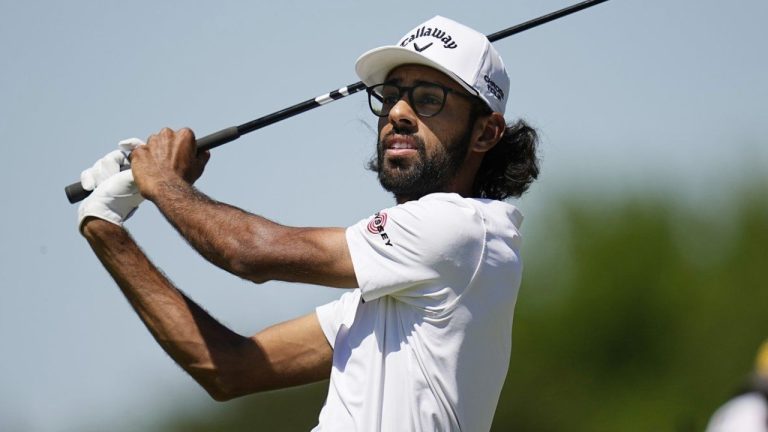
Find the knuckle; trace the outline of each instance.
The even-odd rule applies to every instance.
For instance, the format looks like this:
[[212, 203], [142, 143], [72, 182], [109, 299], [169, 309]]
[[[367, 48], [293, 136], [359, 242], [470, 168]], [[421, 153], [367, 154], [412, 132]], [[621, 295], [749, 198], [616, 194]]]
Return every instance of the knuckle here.
[[183, 136], [186, 137], [194, 137], [194, 133], [191, 128], [185, 127], [180, 129], [179, 128], [178, 134]]

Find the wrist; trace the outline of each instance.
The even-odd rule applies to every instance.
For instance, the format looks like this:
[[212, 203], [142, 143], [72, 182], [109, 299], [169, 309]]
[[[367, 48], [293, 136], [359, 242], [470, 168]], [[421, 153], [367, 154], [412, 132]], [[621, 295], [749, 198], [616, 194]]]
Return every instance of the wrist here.
[[87, 239], [91, 240], [99, 238], [113, 237], [115, 233], [126, 231], [122, 227], [109, 221], [93, 216], [88, 216], [83, 221], [80, 227], [80, 233]]
[[184, 179], [179, 176], [170, 173], [150, 183], [146, 184], [137, 183], [137, 185], [141, 194], [144, 198], [157, 204], [160, 201], [172, 194], [173, 191], [182, 190], [191, 187]]
[[84, 200], [78, 208], [78, 225], [81, 232], [87, 219], [97, 218], [118, 226], [122, 225], [135, 211], [141, 203], [143, 199], [136, 189], [131, 170], [121, 172], [110, 177], [96, 188], [93, 193]]

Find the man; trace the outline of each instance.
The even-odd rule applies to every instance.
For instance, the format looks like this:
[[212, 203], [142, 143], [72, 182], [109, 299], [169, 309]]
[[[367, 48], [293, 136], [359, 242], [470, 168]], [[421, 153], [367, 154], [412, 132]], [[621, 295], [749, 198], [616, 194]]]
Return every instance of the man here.
[[711, 418], [705, 432], [768, 432], [768, 339], [762, 343], [758, 350], [754, 370], [747, 385], [735, 396], [729, 400], [716, 411]]
[[[381, 211], [349, 228], [290, 228], [208, 198], [191, 185], [202, 173], [209, 154], [196, 154], [192, 131], [164, 129], [146, 142], [128, 141], [83, 174], [83, 186], [96, 186], [92, 195], [79, 208], [81, 232], [161, 346], [217, 400], [330, 378], [328, 394], [315, 431], [489, 430], [509, 363], [513, 309], [521, 279], [520, 236], [521, 213], [502, 199], [521, 195], [538, 175], [535, 131], [521, 121], [507, 127], [503, 116], [510, 83], [501, 58], [482, 34], [438, 15], [405, 35], [397, 45], [371, 50], [359, 58], [355, 69], [368, 87], [370, 108], [379, 118], [376, 154], [370, 164], [384, 188], [393, 193], [398, 205]], [[143, 198], [153, 202], [184, 238], [210, 262], [234, 274], [258, 283], [276, 279], [350, 289], [337, 301], [318, 307], [313, 313], [270, 327], [251, 337], [240, 336], [221, 325], [171, 284], [148, 260], [121, 225]], [[127, 162], [132, 170], [115, 174]]]

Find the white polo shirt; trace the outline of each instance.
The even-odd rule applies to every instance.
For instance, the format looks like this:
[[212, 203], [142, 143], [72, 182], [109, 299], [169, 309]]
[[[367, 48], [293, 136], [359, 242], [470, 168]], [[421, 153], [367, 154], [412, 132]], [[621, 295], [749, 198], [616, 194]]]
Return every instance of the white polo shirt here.
[[340, 299], [317, 308], [316, 312], [322, 328], [334, 350], [328, 395], [314, 431], [489, 431], [509, 364], [513, 311], [521, 279], [522, 262], [519, 255], [521, 214], [514, 206], [501, 201], [463, 198], [456, 194], [434, 193], [414, 201], [383, 210], [347, 229], [346, 235], [358, 283], [360, 288], [343, 294]]
[[764, 432], [768, 431], [768, 404], [765, 397], [761, 394], [757, 392], [751, 392], [735, 397], [718, 409], [713, 415], [706, 429], [706, 432]]

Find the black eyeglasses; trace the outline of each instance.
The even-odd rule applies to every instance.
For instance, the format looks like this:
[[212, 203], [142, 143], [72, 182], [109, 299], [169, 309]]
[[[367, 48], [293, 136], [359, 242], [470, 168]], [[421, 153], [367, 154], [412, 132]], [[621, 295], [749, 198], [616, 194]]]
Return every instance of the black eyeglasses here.
[[392, 107], [401, 100], [403, 93], [407, 93], [409, 104], [420, 117], [431, 117], [440, 113], [444, 108], [448, 92], [475, 101], [475, 97], [435, 83], [420, 83], [409, 87], [401, 86], [391, 83], [382, 83], [367, 88], [370, 109], [376, 115], [380, 117], [388, 116]]

